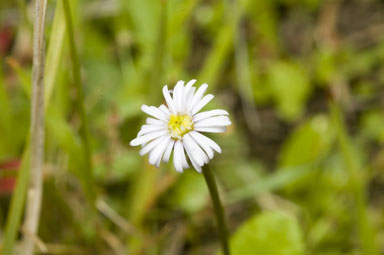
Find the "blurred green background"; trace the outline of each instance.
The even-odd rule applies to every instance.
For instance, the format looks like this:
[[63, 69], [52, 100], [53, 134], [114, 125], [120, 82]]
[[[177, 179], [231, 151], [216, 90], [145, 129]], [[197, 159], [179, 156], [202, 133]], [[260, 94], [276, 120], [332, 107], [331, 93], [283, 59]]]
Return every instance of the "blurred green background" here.
[[[230, 112], [233, 124], [224, 135], [211, 135], [224, 150], [211, 161], [224, 203], [231, 234], [231, 246], [233, 255], [379, 255], [384, 253], [384, 177], [383, 173], [384, 161], [384, 2], [379, 0], [108, 0], [70, 1], [74, 26], [73, 36], [76, 42], [85, 98], [81, 99], [76, 91], [71, 58], [62, 0], [48, 1], [46, 38], [47, 42], [45, 82], [46, 90], [46, 131], [43, 202], [37, 241], [37, 254], [121, 254], [204, 255], [221, 254], [210, 198], [202, 176], [191, 169], [179, 175], [170, 164], [163, 164], [157, 169], [149, 165], [146, 157], [139, 157], [138, 149], [128, 146], [147, 116], [139, 110], [142, 104], [159, 105], [163, 102], [161, 89], [166, 83], [171, 89], [178, 80], [198, 79], [197, 84], [207, 83], [217, 98], [206, 108], [222, 108]], [[30, 118], [30, 93], [32, 58], [33, 2], [22, 0], [1, 0], [0, 5], [0, 242], [6, 238], [4, 228], [12, 213], [10, 203], [18, 173], [24, 168]], [[85, 106], [91, 140], [91, 156], [87, 157], [82, 130], [81, 103]], [[18, 240], [22, 238], [22, 228], [18, 227]], [[16, 242], [15, 255], [20, 245]]]

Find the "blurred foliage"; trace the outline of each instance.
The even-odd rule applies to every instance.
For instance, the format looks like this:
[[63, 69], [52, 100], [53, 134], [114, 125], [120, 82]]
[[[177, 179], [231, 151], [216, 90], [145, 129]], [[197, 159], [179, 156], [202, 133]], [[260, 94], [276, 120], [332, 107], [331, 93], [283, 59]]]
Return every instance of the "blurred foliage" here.
[[232, 245], [232, 250], [233, 254], [242, 254], [246, 255], [257, 254], [265, 254], [286, 255], [303, 254], [304, 250], [302, 234], [296, 220], [295, 219], [281, 213], [270, 211], [272, 212], [264, 212], [254, 217], [247, 220], [238, 230], [233, 236]]
[[[147, 159], [139, 157], [137, 149], [129, 146], [146, 117], [140, 110], [141, 104], [158, 105], [163, 103], [161, 88], [165, 84], [172, 88], [178, 80], [198, 79], [199, 84], [206, 82], [216, 97], [206, 108], [222, 108], [230, 111], [233, 124], [224, 135], [211, 135], [222, 146], [223, 154], [215, 155], [212, 165], [224, 202], [231, 233], [233, 255], [259, 254], [266, 255], [293, 254], [333, 255], [340, 254], [378, 255], [384, 253], [383, 227], [384, 149], [383, 113], [384, 79], [384, 3], [379, 0], [259, 0], [148, 0], [70, 1], [74, 26], [73, 34], [81, 68], [73, 66], [62, 2], [50, 0], [48, 6], [46, 70], [46, 132], [43, 205], [38, 236], [50, 254], [220, 254], [219, 244], [207, 189], [202, 176], [191, 169], [182, 174], [176, 173], [170, 164], [162, 164], [158, 170], [147, 164]], [[33, 1], [1, 0], [0, 5], [0, 242], [4, 242], [6, 222], [18, 218], [10, 211], [12, 194], [16, 194], [13, 183], [27, 162], [29, 121], [32, 44], [32, 17], [29, 8]], [[81, 129], [83, 122], [79, 109], [79, 103], [84, 105], [89, 127], [91, 158], [93, 171], [90, 177]], [[80, 100], [73, 69], [80, 72], [85, 98]], [[24, 198], [20, 195], [17, 204], [22, 207]], [[14, 254], [22, 243], [17, 241]], [[96, 202], [89, 198], [95, 192]]]

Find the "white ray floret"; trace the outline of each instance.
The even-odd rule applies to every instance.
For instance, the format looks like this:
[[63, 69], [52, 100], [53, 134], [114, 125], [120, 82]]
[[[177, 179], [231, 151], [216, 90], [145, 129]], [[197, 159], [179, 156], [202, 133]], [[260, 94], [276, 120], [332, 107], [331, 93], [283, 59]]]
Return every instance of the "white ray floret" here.
[[200, 133], [202, 132], [221, 133], [226, 131], [226, 127], [231, 124], [227, 111], [219, 109], [202, 112], [198, 112], [214, 98], [212, 94], [204, 95], [209, 85], [203, 84], [197, 89], [193, 86], [197, 80], [192, 80], [184, 85], [184, 81], [178, 81], [171, 93], [166, 84], [162, 89], [166, 104], [159, 107], [143, 105], [140, 109], [152, 117], [146, 118], [146, 124], [142, 126], [136, 138], [130, 142], [131, 147], [141, 145], [140, 155], [149, 154], [149, 163], [158, 167], [161, 161], [168, 162], [173, 150], [173, 164], [177, 172], [181, 172], [185, 169], [189, 168], [188, 160], [197, 171], [201, 173], [201, 167], [209, 162], [214, 156], [214, 152], [221, 153], [221, 149], [218, 144], [211, 139]]

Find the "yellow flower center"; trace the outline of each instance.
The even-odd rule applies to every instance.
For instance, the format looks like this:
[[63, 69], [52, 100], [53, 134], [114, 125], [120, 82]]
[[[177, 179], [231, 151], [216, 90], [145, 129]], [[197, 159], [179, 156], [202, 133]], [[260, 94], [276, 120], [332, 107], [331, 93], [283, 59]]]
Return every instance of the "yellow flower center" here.
[[193, 130], [193, 126], [192, 119], [189, 115], [186, 114], [182, 115], [178, 115], [172, 114], [171, 113], [170, 118], [168, 125], [169, 130], [173, 139], [181, 139], [184, 135], [192, 130]]

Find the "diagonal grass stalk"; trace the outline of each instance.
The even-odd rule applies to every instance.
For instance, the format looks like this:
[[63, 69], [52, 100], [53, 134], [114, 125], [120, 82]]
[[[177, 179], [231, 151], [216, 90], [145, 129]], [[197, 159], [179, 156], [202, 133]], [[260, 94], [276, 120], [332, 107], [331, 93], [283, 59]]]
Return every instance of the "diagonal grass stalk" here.
[[234, 51], [235, 55], [236, 75], [238, 84], [238, 88], [241, 98], [241, 102], [245, 117], [246, 116], [250, 116], [244, 119], [250, 130], [255, 131], [261, 127], [261, 125], [258, 114], [256, 109], [256, 105], [253, 99], [254, 92], [253, 91], [251, 77], [251, 69], [250, 65], [248, 47], [244, 30], [242, 23], [243, 13], [243, 7], [239, 1], [233, 1], [232, 6], [231, 4], [233, 10], [232, 17], [234, 27], [233, 31]]
[[217, 86], [218, 78], [221, 74], [223, 70], [223, 66], [226, 62], [227, 58], [231, 51], [233, 43], [233, 26], [230, 24], [225, 24], [219, 31], [217, 35], [211, 50], [209, 54], [206, 58], [203, 66], [200, 71], [198, 80], [202, 80], [206, 82], [206, 83], [210, 85], [210, 89], [213, 90]]
[[[229, 20], [226, 16], [222, 18], [226, 21], [220, 29], [213, 44], [212, 49], [209, 54], [206, 58], [203, 66], [198, 74], [199, 80], [203, 80], [210, 85], [210, 90], [215, 89], [218, 84], [219, 75], [220, 76], [224, 70], [225, 64], [228, 60], [228, 56], [236, 47], [240, 47], [241, 45], [237, 46], [238, 42], [234, 41], [238, 33], [237, 29], [238, 16], [244, 9], [248, 8], [248, 5], [253, 1], [245, 0], [232, 3], [236, 5], [238, 10], [234, 10], [233, 6], [229, 5], [230, 9], [230, 12], [237, 12], [232, 14]], [[246, 70], [241, 70], [242, 72], [240, 75], [244, 77]], [[239, 59], [243, 61], [245, 59]], [[244, 66], [240, 67], [244, 69]], [[245, 94], [248, 91], [244, 91]], [[237, 55], [239, 54], [235, 52]]]

